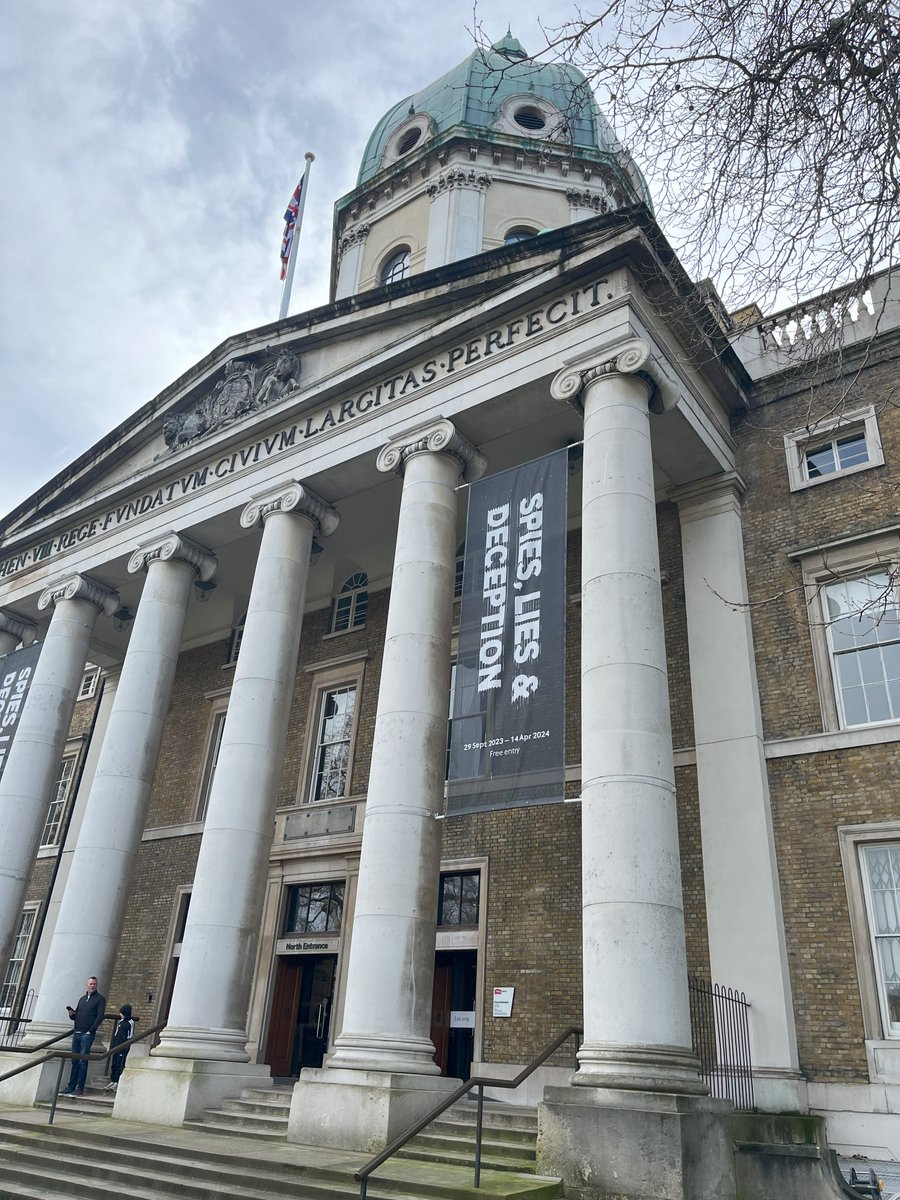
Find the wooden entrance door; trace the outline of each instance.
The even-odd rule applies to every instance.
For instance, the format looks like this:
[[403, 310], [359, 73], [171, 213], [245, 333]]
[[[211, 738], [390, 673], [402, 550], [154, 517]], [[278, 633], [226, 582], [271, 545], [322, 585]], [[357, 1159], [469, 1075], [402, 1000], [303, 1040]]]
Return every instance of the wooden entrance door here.
[[266, 1060], [274, 1077], [290, 1077], [292, 1073], [292, 1063], [296, 1036], [297, 1016], [303, 973], [304, 960], [300, 957], [279, 957], [277, 961], [276, 974], [266, 1055]]
[[451, 982], [452, 969], [448, 963], [437, 960], [434, 973], [431, 1030], [430, 1036], [435, 1047], [434, 1061], [439, 1067], [442, 1075], [447, 1075], [450, 1024]]

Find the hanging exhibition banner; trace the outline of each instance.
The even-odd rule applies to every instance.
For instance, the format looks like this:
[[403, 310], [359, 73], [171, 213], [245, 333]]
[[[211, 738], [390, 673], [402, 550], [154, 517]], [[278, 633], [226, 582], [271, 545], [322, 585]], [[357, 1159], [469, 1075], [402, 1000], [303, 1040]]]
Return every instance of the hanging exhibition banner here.
[[565, 735], [565, 590], [568, 451], [562, 450], [477, 482], [470, 487], [457, 662], [454, 667], [449, 756], [447, 815], [563, 801], [564, 793]]
[[3, 773], [10, 748], [14, 740], [22, 710], [31, 684], [42, 643], [36, 643], [0, 657], [0, 778]]

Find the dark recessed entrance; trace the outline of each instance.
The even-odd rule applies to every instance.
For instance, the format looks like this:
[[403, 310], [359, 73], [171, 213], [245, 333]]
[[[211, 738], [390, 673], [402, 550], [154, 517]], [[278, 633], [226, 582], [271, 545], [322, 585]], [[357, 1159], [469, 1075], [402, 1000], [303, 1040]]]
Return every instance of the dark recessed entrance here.
[[328, 1043], [337, 959], [336, 955], [278, 957], [266, 1059], [274, 1077], [296, 1077], [304, 1067], [321, 1067]]
[[431, 1038], [435, 1046], [435, 1062], [439, 1065], [442, 1075], [465, 1080], [469, 1078], [473, 1056], [476, 989], [477, 955], [475, 950], [441, 951], [436, 952], [432, 1012]]

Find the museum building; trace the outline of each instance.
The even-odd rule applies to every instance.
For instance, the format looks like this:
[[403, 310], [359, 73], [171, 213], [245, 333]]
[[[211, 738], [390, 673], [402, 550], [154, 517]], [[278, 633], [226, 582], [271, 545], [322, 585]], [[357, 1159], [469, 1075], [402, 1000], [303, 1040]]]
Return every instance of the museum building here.
[[[289, 1137], [361, 1150], [385, 1142], [474, 1069], [508, 1078], [570, 1024], [584, 1027], [576, 1071], [558, 1054], [517, 1098], [535, 1105], [550, 1084], [552, 1119], [623, 1093], [704, 1102], [689, 1013], [688, 972], [746, 993], [755, 1106], [825, 1116], [832, 1146], [900, 1158], [900, 739], [898, 283], [888, 272], [860, 285], [859, 293], [764, 317], [755, 304], [729, 316], [710, 285], [691, 282], [655, 221], [647, 185], [574, 67], [534, 64], [511, 34], [387, 112], [365, 146], [356, 189], [335, 204], [330, 304], [228, 339], [0, 522], [0, 731], [10, 715], [16, 736], [0, 746], [0, 1014], [27, 1011], [32, 1042], [67, 1028], [65, 1012], [92, 973], [113, 1005], [130, 1002], [143, 1027], [167, 1022], [151, 1053], [131, 1057], [113, 1116], [176, 1125], [250, 1086], [295, 1079]], [[450, 811], [445, 803], [464, 567], [468, 493], [478, 482], [560, 450], [567, 455], [564, 778], [554, 802]], [[45, 1099], [57, 1075], [48, 1068], [0, 1084], [0, 1102]]]

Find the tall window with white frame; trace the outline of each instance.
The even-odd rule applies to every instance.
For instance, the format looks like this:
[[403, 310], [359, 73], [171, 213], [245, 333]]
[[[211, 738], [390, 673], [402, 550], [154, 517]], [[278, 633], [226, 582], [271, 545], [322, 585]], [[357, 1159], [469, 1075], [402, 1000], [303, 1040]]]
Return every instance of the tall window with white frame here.
[[343, 798], [347, 795], [349, 787], [350, 752], [357, 698], [357, 687], [355, 683], [324, 690], [321, 695], [309, 798], [311, 802], [329, 801]]
[[198, 821], [204, 821], [211, 793], [219, 754], [221, 745], [227, 710], [223, 708], [213, 714], [207, 752], [197, 805], [196, 817]]
[[27, 908], [22, 912], [19, 925], [3, 983], [0, 989], [0, 1012], [8, 1012], [13, 1008], [24, 971], [31, 939], [35, 927], [37, 916], [37, 908]]
[[365, 572], [356, 572], [344, 581], [335, 599], [331, 632], [335, 633], [348, 631], [365, 625], [368, 606], [368, 578]]
[[844, 579], [822, 585], [822, 598], [840, 723], [844, 727], [853, 727], [900, 719], [900, 608], [897, 576], [888, 570], [877, 570], [858, 577]]
[[870, 936], [884, 1033], [886, 1037], [900, 1037], [900, 843], [873, 843], [860, 846]]
[[63, 821], [69, 798], [73, 781], [77, 755], [63, 756], [49, 805], [40, 842], [41, 847], [52, 847], [58, 844]]

